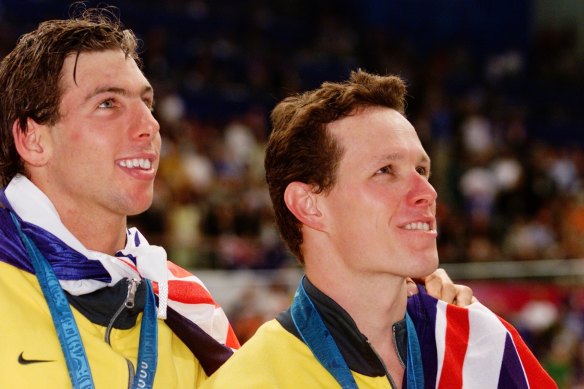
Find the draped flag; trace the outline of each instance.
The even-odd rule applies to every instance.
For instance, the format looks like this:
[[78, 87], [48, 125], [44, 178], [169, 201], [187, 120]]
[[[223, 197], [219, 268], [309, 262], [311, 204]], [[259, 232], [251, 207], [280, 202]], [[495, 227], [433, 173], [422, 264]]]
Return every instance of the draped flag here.
[[83, 295], [116, 283], [124, 278], [135, 279], [147, 278], [151, 280], [158, 299], [158, 319], [165, 319], [168, 325], [197, 357], [208, 375], [212, 374], [240, 345], [223, 310], [214, 300], [199, 278], [167, 260], [166, 253], [162, 247], [150, 245], [141, 233], [135, 228], [128, 229], [126, 247], [114, 256], [86, 249], [62, 223], [52, 203], [37, 187], [24, 176], [17, 175], [0, 194], [0, 200], [6, 208], [0, 208], [0, 261], [6, 262], [23, 270], [35, 273], [22, 242], [17, 237], [17, 233], [8, 212], [14, 212], [21, 221], [22, 231], [33, 240], [53, 269], [63, 289], [73, 295]]
[[540, 389], [557, 388], [557, 385], [542, 367], [523, 341], [515, 328], [480, 303], [476, 302], [467, 307], [458, 307], [433, 298], [420, 287], [420, 293], [408, 298], [408, 313], [412, 318], [421, 347], [426, 389], [483, 389], [487, 388], [500, 389]]

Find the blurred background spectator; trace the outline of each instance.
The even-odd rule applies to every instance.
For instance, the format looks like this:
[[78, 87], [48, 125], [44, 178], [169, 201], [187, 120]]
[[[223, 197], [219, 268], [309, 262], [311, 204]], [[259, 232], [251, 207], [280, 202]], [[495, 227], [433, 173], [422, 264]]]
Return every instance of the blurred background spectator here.
[[[156, 114], [162, 128], [163, 148], [154, 204], [148, 212], [130, 220], [155, 244], [164, 245], [174, 261], [188, 268], [230, 270], [284, 269], [296, 266], [278, 236], [263, 178], [263, 147], [269, 133], [269, 111], [285, 95], [318, 86], [323, 80], [342, 80], [356, 67], [379, 73], [397, 73], [407, 80], [409, 91], [407, 114], [433, 161], [432, 181], [439, 193], [439, 251], [442, 264], [584, 259], [584, 75], [584, 3], [580, 0], [357, 0], [248, 0], [143, 0], [139, 2], [111, 0], [107, 3], [118, 7], [123, 22], [143, 40], [144, 71], [156, 90]], [[563, 387], [584, 388], [584, 298], [577, 282], [540, 279], [554, 294], [543, 299], [532, 295], [520, 305], [500, 304], [500, 313], [523, 329], [539, 357]], [[13, 48], [16, 38], [46, 18], [67, 16], [70, 2], [50, 0], [0, 0], [0, 57]], [[243, 340], [285, 304], [292, 287], [276, 279], [265, 282], [263, 290], [245, 290], [230, 315]], [[498, 301], [488, 286], [476, 284], [475, 293], [489, 304]]]

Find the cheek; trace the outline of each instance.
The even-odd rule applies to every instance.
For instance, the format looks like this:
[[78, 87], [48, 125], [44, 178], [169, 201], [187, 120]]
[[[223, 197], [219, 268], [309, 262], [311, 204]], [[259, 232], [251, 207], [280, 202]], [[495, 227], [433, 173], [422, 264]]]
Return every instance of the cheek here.
[[85, 155], [80, 155], [86, 158], [95, 159], [105, 158], [109, 155], [115, 153], [118, 147], [122, 144], [122, 140], [113, 129], [103, 130], [100, 129], [96, 131], [80, 131], [71, 136], [71, 140], [72, 146], [79, 151], [79, 155], [85, 153]]
[[401, 195], [401, 191], [397, 188], [383, 188], [373, 192], [371, 199], [372, 206], [381, 214], [386, 217], [392, 217], [399, 212], [400, 206], [403, 200], [403, 196]]
[[90, 131], [86, 129], [81, 129], [78, 131], [72, 131], [64, 135], [60, 141], [57, 159], [61, 160], [64, 165], [81, 172], [89, 169], [93, 174], [96, 173], [97, 166], [102, 166], [109, 157], [115, 150], [114, 149], [120, 143], [119, 140], [110, 139], [102, 134], [98, 134], [94, 131]]
[[159, 149], [161, 146], [162, 140], [160, 132], [157, 132], [154, 139], [154, 143]]
[[[85, 130], [80, 127], [76, 128], [72, 127], [69, 123], [67, 126], [60, 130], [57, 135], [59, 147], [63, 150], [78, 150], [84, 148], [92, 136]], [[72, 130], [69, 128], [75, 128]]]

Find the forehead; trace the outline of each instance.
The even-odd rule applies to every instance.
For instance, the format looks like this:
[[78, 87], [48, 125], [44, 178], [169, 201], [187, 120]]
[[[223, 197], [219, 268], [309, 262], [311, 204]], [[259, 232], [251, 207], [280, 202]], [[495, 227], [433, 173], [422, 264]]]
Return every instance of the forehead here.
[[429, 160], [428, 156], [422, 146], [415, 129], [405, 117], [394, 109], [382, 107], [371, 107], [358, 112], [353, 115], [329, 124], [328, 129], [337, 140], [344, 150], [343, 159], [354, 159], [359, 162], [366, 163], [373, 163], [377, 161], [388, 161], [401, 158], [413, 158], [419, 160]]
[[98, 84], [106, 84], [115, 80], [118, 83], [122, 82], [130, 84], [135, 83], [147, 84], [147, 81], [133, 58], [126, 56], [122, 50], [104, 50], [69, 54], [65, 59], [61, 73], [61, 84], [65, 91], [72, 88], [91, 88]]

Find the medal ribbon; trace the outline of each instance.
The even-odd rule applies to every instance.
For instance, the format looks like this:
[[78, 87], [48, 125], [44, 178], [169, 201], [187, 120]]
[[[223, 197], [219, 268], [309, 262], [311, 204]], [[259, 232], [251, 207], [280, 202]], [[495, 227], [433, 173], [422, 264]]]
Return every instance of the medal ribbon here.
[[[333, 376], [343, 389], [354, 389], [358, 387], [350, 370], [330, 332], [326, 327], [318, 311], [308, 296], [303, 285], [304, 278], [300, 282], [290, 309], [293, 322], [301, 337], [305, 343], [313, 353], [315, 357]], [[408, 389], [424, 389], [423, 367], [419, 342], [412, 320], [406, 311], [406, 320], [408, 343], [406, 372]]]

